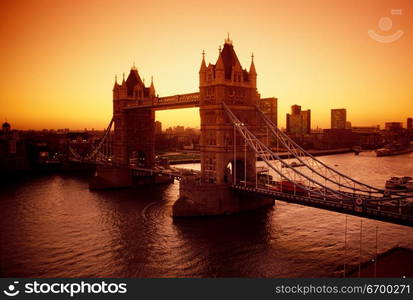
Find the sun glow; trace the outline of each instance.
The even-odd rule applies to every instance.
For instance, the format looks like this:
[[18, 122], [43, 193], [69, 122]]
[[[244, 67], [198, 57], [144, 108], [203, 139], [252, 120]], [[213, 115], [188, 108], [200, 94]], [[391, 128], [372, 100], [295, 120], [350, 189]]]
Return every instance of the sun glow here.
[[[198, 73], [203, 51], [207, 62], [215, 63], [219, 47], [229, 31], [242, 66], [248, 68], [253, 51], [258, 75], [257, 84], [262, 97], [279, 97], [279, 125], [285, 127], [285, 115], [294, 103], [312, 111], [312, 127], [328, 127], [331, 108], [347, 108], [348, 119], [355, 125], [371, 125], [382, 124], [386, 121], [404, 121], [413, 115], [412, 103], [413, 97], [413, 39], [413, 4], [410, 0], [400, 1], [271, 1], [250, 2], [234, 1], [123, 1], [121, 6], [115, 1], [8, 1], [1, 11], [1, 40], [0, 117], [6, 117], [17, 129], [67, 128], [76, 129], [91, 128], [102, 129], [108, 124], [112, 113], [112, 90], [115, 73], [121, 78], [123, 71], [127, 74], [134, 61], [140, 73], [148, 82], [153, 74], [156, 91], [160, 96], [198, 92]], [[166, 127], [179, 125], [199, 127], [199, 116], [197, 108], [157, 112], [157, 118]], [[385, 43], [375, 40], [368, 34], [370, 29], [383, 36], [389, 36], [402, 29], [403, 35], [394, 41]], [[401, 9], [401, 15], [391, 15], [391, 9]]]

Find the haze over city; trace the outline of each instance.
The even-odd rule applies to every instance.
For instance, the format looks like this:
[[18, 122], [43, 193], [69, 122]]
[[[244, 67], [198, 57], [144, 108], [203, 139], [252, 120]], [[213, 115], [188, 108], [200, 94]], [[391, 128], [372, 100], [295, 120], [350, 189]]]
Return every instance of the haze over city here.
[[[112, 89], [116, 74], [121, 82], [123, 71], [127, 77], [133, 63], [148, 85], [153, 75], [156, 92], [161, 96], [194, 92], [198, 91], [198, 71], [204, 49], [207, 64], [216, 62], [219, 47], [229, 31], [242, 66], [248, 69], [253, 51], [258, 75], [257, 86], [262, 97], [278, 97], [279, 126], [285, 127], [285, 115], [294, 103], [312, 111], [312, 127], [328, 128], [331, 108], [346, 108], [349, 120], [355, 125], [383, 125], [385, 121], [404, 122], [411, 114], [413, 76], [412, 1], [353, 1], [340, 2], [310, 1], [260, 1], [253, 2], [189, 1], [172, 2], [168, 1], [123, 1], [121, 6], [117, 1], [15, 1], [4, 3], [0, 14], [1, 40], [0, 109], [2, 118], [6, 118], [16, 129], [69, 128], [74, 129], [93, 128], [102, 129], [108, 125], [112, 111]], [[156, 116], [165, 127], [179, 125], [199, 127], [198, 108], [160, 112]], [[405, 33], [400, 39], [392, 43], [381, 43], [374, 40], [367, 33], [371, 28], [382, 34], [391, 34], [400, 29]], [[392, 27], [385, 32], [378, 27], [380, 17], [391, 17]], [[392, 16], [389, 9], [402, 9], [402, 14]]]

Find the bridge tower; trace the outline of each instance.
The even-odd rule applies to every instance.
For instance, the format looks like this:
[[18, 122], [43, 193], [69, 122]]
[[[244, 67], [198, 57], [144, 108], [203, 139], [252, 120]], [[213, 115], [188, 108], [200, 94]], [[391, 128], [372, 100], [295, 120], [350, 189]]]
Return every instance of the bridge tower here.
[[[154, 85], [152, 80], [150, 86], [146, 87], [135, 66], [133, 66], [126, 80], [124, 76], [121, 85], [115, 80], [113, 91], [113, 107], [114, 129], [114, 141], [113, 150], [115, 163], [126, 166], [130, 164], [131, 161], [142, 167], [153, 167], [155, 159], [155, 145], [154, 141], [155, 125], [155, 112], [150, 108], [156, 95]], [[148, 109], [128, 109], [138, 105], [148, 105]]]
[[257, 91], [256, 83], [257, 77], [253, 56], [249, 70], [243, 69], [234, 50], [233, 44], [229, 37], [225, 41], [223, 48], [219, 50], [219, 55], [215, 65], [205, 63], [204, 52], [199, 73], [201, 134], [201, 177], [199, 181], [194, 181], [190, 178], [184, 178], [180, 183], [180, 197], [176, 202], [173, 208], [173, 216], [217, 215], [237, 212], [256, 208], [262, 206], [272, 205], [275, 200], [261, 197], [257, 199], [233, 192], [230, 187], [234, 180], [238, 182], [243, 180], [255, 182], [256, 170], [256, 154], [245, 143], [244, 139], [235, 132], [234, 126], [224, 110], [222, 103], [226, 104], [242, 123], [246, 124], [250, 130], [256, 131], [259, 127], [256, 111], [256, 105], [259, 104], [260, 96]]
[[233, 44], [229, 37], [225, 41], [223, 48], [219, 50], [219, 55], [215, 65], [209, 64], [207, 67], [203, 53], [201, 67], [199, 72], [200, 98], [201, 140], [201, 176], [203, 182], [222, 184], [232, 183], [235, 177], [233, 173], [235, 170], [237, 180], [245, 180], [250, 181], [255, 180], [256, 164], [255, 153], [245, 148], [243, 140], [239, 137], [234, 141], [234, 128], [223, 109], [222, 102], [228, 105], [243, 123], [247, 124], [249, 128], [257, 127], [256, 111], [255, 106], [260, 98], [256, 86], [257, 75], [254, 64], [253, 56], [249, 71], [243, 69], [234, 50]]
[[133, 66], [126, 80], [124, 75], [121, 85], [116, 80], [113, 89], [113, 117], [114, 127], [113, 150], [113, 162], [116, 164], [97, 165], [95, 176], [94, 175], [89, 184], [90, 189], [98, 189], [124, 187], [157, 183], [171, 182], [171, 178], [167, 177], [154, 176], [146, 174], [141, 176], [134, 176], [131, 164], [137, 167], [150, 169], [154, 167], [155, 163], [155, 112], [153, 106], [157, 98], [152, 79], [149, 87], [145, 86], [144, 80], [142, 80], [135, 66]]

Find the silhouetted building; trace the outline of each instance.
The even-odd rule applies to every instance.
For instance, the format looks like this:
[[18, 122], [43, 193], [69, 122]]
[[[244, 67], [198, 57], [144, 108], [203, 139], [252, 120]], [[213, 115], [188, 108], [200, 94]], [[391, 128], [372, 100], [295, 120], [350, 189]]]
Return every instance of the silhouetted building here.
[[354, 126], [352, 127], [352, 131], [356, 133], [379, 133], [380, 131], [380, 126], [378, 125], [376, 126]]
[[28, 170], [29, 167], [28, 162], [26, 155], [26, 146], [25, 141], [21, 139], [18, 131], [11, 130], [11, 126], [9, 123], [5, 122], [2, 127], [2, 131], [0, 133], [0, 168], [1, 172], [0, 176], [7, 176], [7, 174], [18, 171]]
[[401, 122], [386, 122], [385, 125], [385, 129], [386, 131], [395, 132], [399, 132], [401, 131], [403, 127]]
[[175, 128], [169, 127], [161, 134], [156, 135], [155, 139], [156, 149], [158, 151], [170, 151], [182, 149], [189, 150], [199, 150], [200, 134], [200, 130], [198, 129], [180, 126], [173, 127]]
[[350, 129], [325, 129], [321, 140], [317, 141], [316, 148], [321, 149], [329, 149], [346, 148], [350, 148], [355, 145], [356, 139], [356, 134]]
[[331, 129], [346, 129], [346, 121], [347, 123], [346, 114], [346, 109], [331, 109]]
[[407, 127], [406, 125], [407, 129], [412, 130], [413, 128], [413, 119], [411, 118], [407, 118]]
[[309, 110], [303, 111], [299, 105], [293, 105], [291, 108], [291, 114], [287, 114], [286, 125], [287, 129], [286, 127], [287, 133], [288, 133], [292, 135], [303, 135], [310, 134], [311, 130], [311, 111]]
[[278, 112], [277, 105], [278, 99], [273, 97], [269, 98], [264, 98], [259, 100], [259, 106], [260, 108], [269, 119], [276, 125], [278, 125]]
[[159, 121], [155, 121], [155, 135], [163, 134], [162, 133], [162, 123]]
[[11, 125], [7, 122], [5, 122], [4, 124], [3, 122], [2, 129], [3, 134], [7, 134], [9, 133], [11, 129]]
[[366, 149], [369, 149], [376, 148], [384, 143], [383, 138], [380, 131], [380, 126], [378, 125], [376, 126], [356, 126], [352, 127], [352, 131], [356, 136], [356, 145]]

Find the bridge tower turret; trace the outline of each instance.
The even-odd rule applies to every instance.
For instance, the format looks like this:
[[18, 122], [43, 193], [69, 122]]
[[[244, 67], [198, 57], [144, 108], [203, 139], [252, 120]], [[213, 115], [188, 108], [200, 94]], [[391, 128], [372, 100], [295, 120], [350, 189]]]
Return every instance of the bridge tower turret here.
[[202, 59], [201, 66], [199, 72], [199, 79], [200, 85], [204, 83], [206, 81], [206, 77], [207, 67], [205, 61], [205, 51], [203, 51], [202, 54]]

